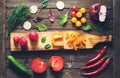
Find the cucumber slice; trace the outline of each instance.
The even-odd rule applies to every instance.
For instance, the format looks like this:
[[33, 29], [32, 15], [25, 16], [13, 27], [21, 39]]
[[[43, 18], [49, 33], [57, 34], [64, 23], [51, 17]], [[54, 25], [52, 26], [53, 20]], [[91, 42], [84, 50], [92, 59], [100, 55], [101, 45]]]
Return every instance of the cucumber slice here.
[[34, 14], [38, 11], [38, 7], [35, 5], [31, 5], [30, 8], [30, 12]]
[[65, 5], [63, 1], [59, 1], [56, 3], [56, 7], [60, 10], [64, 9]]
[[31, 22], [27, 21], [25, 21], [23, 25], [23, 28], [26, 30], [30, 30], [32, 26]]

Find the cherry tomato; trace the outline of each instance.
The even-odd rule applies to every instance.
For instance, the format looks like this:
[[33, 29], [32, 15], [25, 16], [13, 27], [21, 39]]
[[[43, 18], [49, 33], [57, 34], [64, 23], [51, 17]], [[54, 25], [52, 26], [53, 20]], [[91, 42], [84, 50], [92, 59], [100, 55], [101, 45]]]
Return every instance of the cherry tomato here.
[[46, 71], [47, 66], [46, 65], [41, 58], [36, 58], [32, 60], [31, 67], [32, 71], [36, 73], [40, 74]]
[[52, 67], [53, 71], [58, 72], [62, 70], [64, 66], [64, 61], [62, 57], [58, 56], [52, 56], [49, 60], [49, 65]]
[[73, 6], [72, 8], [72, 12], [73, 11], [77, 12], [78, 11], [78, 7], [77, 6]]
[[74, 11], [71, 12], [71, 17], [76, 17], [76, 12]]

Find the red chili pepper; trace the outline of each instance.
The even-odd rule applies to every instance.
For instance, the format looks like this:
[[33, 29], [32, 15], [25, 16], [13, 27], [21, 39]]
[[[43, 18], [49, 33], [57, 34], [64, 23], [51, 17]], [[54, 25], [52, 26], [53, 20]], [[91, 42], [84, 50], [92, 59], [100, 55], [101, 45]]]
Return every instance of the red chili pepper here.
[[110, 62], [110, 58], [109, 58], [100, 66], [101, 67], [96, 70], [92, 72], [86, 73], [81, 73], [81, 75], [86, 76], [91, 76], [97, 74], [105, 68]]
[[106, 57], [101, 58], [98, 62], [97, 62], [91, 65], [82, 67], [81, 70], [89, 69], [97, 66], [103, 63]]
[[106, 50], [106, 46], [104, 46], [100, 51], [98, 55], [91, 59], [87, 62], [86, 61], [86, 65], [90, 64], [95, 61], [101, 58]]

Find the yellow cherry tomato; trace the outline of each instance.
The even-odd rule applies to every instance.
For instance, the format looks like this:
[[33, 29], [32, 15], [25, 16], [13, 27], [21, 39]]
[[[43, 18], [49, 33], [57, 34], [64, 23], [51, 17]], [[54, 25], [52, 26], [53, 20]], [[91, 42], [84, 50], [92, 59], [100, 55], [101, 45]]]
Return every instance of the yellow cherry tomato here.
[[72, 17], [71, 20], [72, 23], [76, 23], [77, 19], [76, 17]]
[[77, 27], [81, 27], [81, 22], [80, 21], [76, 21], [75, 26]]
[[86, 21], [86, 18], [82, 17], [81, 19], [81, 23], [84, 23], [82, 24], [86, 23], [87, 19]]
[[76, 15], [77, 18], [81, 18], [82, 17], [82, 13], [81, 12], [77, 12]]
[[81, 7], [80, 12], [84, 14], [85, 12], [86, 14], [86, 8], [82, 8]]

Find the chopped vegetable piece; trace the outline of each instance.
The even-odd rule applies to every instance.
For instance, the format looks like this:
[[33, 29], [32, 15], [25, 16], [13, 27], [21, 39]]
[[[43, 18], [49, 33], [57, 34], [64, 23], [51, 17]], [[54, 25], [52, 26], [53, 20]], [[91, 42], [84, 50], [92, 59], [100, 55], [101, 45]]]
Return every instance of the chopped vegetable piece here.
[[39, 74], [44, 73], [46, 71], [47, 67], [46, 63], [40, 58], [35, 58], [32, 60], [31, 67], [32, 71]]
[[82, 30], [87, 31], [93, 30], [92, 29], [92, 27], [88, 24], [83, 26], [82, 25]]
[[23, 73], [28, 75], [32, 75], [31, 71], [29, 70], [20, 63], [17, 59], [10, 55], [7, 56], [9, 57], [7, 57], [9, 62], [13, 65], [13, 67], [17, 69], [17, 70], [22, 72]]
[[23, 28], [26, 30], [30, 30], [32, 26], [31, 22], [27, 21], [25, 21], [23, 25]]
[[105, 5], [101, 5], [100, 7], [99, 16], [99, 20], [100, 22], [104, 22], [106, 18], [107, 8]]
[[50, 46], [52, 45], [48, 44], [46, 46], [45, 44], [45, 49], [48, 49], [52, 47]]
[[64, 9], [65, 5], [63, 1], [57, 1], [56, 6], [59, 10], [60, 10]]
[[49, 65], [52, 67], [53, 71], [58, 72], [62, 70], [64, 66], [64, 61], [62, 57], [60, 56], [54, 56], [50, 57], [49, 61]]
[[38, 11], [38, 7], [35, 5], [31, 5], [30, 8], [30, 12], [34, 14]]
[[76, 52], [78, 49], [79, 48], [84, 48], [85, 46], [86, 36], [85, 35], [81, 35], [77, 32], [73, 32], [75, 31], [68, 33], [66, 33], [66, 38], [68, 46], [72, 46]]
[[55, 32], [57, 33], [53, 33], [52, 36], [52, 45], [56, 47], [63, 47], [64, 44], [63, 39], [63, 33], [61, 32]]
[[40, 31], [46, 31], [47, 30], [47, 26], [43, 24], [40, 24], [37, 26], [39, 32]]
[[46, 37], [43, 37], [41, 40], [42, 43], [45, 43], [46, 41]]
[[55, 18], [55, 14], [53, 13], [51, 9], [50, 10], [49, 16], [50, 22], [54, 22]]
[[14, 29], [16, 28], [16, 26], [20, 25], [18, 24], [23, 24], [26, 19], [28, 18], [29, 14], [29, 8], [28, 10], [26, 5], [20, 5], [16, 7], [15, 7], [10, 15], [9, 15], [7, 20], [8, 28], [6, 35], [6, 37], [9, 37], [10, 36], [10, 32]]

